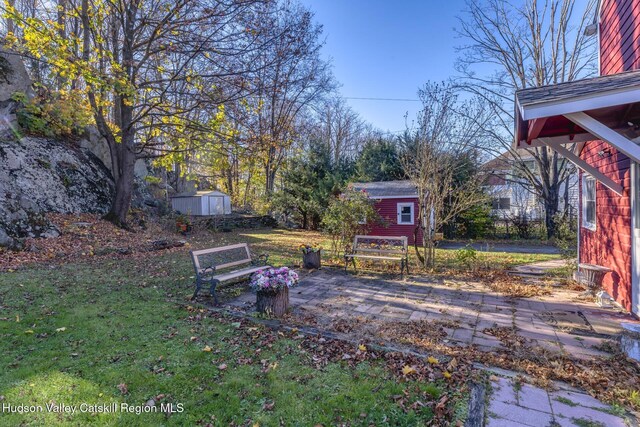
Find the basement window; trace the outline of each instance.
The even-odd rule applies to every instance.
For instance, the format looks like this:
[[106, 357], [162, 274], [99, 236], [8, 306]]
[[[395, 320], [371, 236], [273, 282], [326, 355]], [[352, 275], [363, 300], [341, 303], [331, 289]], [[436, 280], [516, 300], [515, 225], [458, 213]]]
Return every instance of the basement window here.
[[596, 229], [596, 181], [592, 176], [583, 175], [582, 198], [582, 226], [587, 229], [595, 231]]

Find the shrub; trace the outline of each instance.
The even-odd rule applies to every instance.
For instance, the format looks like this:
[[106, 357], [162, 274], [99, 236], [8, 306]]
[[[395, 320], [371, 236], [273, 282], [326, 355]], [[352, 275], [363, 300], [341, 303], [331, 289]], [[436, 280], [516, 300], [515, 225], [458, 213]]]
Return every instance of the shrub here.
[[[368, 225], [382, 222], [381, 219], [372, 202], [364, 192], [359, 192], [349, 188], [338, 197], [332, 199], [322, 221], [323, 230], [331, 236], [333, 253], [336, 254], [352, 241], [355, 235], [364, 233]], [[367, 224], [362, 224], [364, 219]]]
[[470, 245], [466, 245], [465, 247], [460, 249], [455, 252], [455, 257], [458, 262], [467, 266], [467, 268], [470, 268], [472, 264], [476, 261], [477, 257], [477, 251]]
[[577, 223], [576, 219], [559, 213], [553, 218], [556, 226], [555, 246], [559, 249], [564, 260], [566, 261], [567, 267], [571, 267], [572, 270], [577, 267], [577, 230]]
[[83, 93], [78, 90], [63, 90], [52, 92], [41, 86], [36, 95], [31, 99], [21, 92], [16, 92], [11, 98], [23, 105], [16, 113], [19, 125], [28, 133], [40, 136], [53, 137], [65, 137], [81, 134], [87, 125], [92, 124], [92, 116]]

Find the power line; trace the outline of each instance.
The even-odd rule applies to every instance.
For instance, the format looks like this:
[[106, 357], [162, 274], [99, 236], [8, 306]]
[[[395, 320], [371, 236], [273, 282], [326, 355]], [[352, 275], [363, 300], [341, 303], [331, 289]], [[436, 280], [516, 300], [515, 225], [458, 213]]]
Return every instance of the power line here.
[[420, 100], [418, 99], [396, 98], [384, 98], [364, 97], [346, 97], [343, 99], [352, 100], [361, 100], [382, 101], [390, 101], [409, 102], [420, 102]]

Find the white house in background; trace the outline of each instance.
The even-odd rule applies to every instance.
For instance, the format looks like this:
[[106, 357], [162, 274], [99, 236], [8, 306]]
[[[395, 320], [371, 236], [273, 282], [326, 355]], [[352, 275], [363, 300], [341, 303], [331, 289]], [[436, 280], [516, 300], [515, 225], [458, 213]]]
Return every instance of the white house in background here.
[[[485, 188], [492, 198], [492, 214], [501, 219], [507, 220], [517, 218], [525, 218], [529, 220], [544, 220], [544, 206], [527, 180], [520, 176], [522, 174], [514, 166], [514, 161], [509, 153], [503, 153], [483, 165], [483, 169], [488, 173]], [[563, 211], [568, 202], [571, 215], [577, 215], [579, 190], [577, 174], [572, 174], [568, 181], [568, 186], [562, 185], [560, 189], [559, 200], [559, 211]], [[534, 157], [525, 150], [522, 150], [521, 157], [528, 169], [535, 170], [538, 166]]]
[[199, 191], [195, 193], [178, 194], [171, 197], [172, 209], [181, 214], [201, 216], [220, 215], [231, 214], [231, 199], [227, 194], [217, 191]]

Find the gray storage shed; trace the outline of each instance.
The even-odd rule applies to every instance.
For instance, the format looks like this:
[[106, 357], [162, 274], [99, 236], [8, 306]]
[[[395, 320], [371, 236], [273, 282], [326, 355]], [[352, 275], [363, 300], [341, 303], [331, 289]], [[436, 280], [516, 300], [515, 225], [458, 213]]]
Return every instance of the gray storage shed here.
[[200, 216], [220, 215], [231, 214], [231, 202], [230, 198], [227, 194], [217, 191], [199, 191], [194, 194], [181, 194], [171, 197], [172, 209], [179, 213]]

